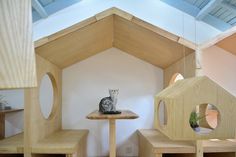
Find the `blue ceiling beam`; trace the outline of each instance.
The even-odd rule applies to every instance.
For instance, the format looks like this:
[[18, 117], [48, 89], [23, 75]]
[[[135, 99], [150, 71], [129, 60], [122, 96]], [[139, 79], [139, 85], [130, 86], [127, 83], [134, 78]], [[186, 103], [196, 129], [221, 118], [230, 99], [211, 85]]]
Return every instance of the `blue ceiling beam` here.
[[32, 6], [42, 18], [47, 18], [48, 16], [48, 15], [44, 8], [40, 3], [38, 0], [32, 0]]
[[207, 5], [201, 9], [199, 13], [197, 14], [196, 19], [198, 20], [202, 20], [205, 16], [206, 18], [206, 14], [207, 16], [217, 5], [222, 4], [220, 3], [224, 0], [212, 0], [210, 1], [209, 1]]
[[[162, 1], [188, 14], [194, 17], [196, 17], [199, 13], [201, 10], [199, 8], [195, 6], [190, 4], [183, 0], [178, 0], [178, 2], [175, 0], [160, 0]], [[209, 14], [208, 14], [201, 20], [208, 24], [212, 26], [221, 31], [224, 31], [232, 27], [231, 25], [213, 16]]]
[[236, 7], [232, 5], [230, 5], [230, 4], [226, 2], [222, 2], [221, 5], [223, 7], [229, 10], [235, 14], [236, 14]]

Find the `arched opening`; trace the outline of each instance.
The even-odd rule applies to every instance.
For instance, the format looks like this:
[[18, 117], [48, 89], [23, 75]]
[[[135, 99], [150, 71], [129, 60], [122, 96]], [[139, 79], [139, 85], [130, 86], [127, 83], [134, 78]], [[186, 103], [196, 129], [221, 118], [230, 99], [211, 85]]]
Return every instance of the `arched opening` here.
[[183, 75], [179, 73], [175, 73], [172, 77], [169, 83], [169, 85], [171, 85], [178, 81], [179, 80], [180, 80], [184, 79]]

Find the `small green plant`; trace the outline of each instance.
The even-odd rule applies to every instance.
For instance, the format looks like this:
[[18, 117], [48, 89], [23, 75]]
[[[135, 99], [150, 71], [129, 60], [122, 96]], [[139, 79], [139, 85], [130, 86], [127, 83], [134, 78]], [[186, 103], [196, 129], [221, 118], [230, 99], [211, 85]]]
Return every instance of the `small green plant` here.
[[190, 116], [189, 122], [191, 127], [194, 128], [200, 127], [199, 126], [198, 121], [207, 116], [208, 115], [201, 116], [203, 117], [198, 116], [198, 114], [194, 111], [193, 111]]

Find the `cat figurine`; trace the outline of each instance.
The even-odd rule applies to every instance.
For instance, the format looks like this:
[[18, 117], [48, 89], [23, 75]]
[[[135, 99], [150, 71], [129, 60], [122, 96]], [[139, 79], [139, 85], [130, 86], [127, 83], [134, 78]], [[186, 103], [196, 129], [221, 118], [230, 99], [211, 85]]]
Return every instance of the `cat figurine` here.
[[109, 95], [111, 96], [103, 98], [102, 98], [99, 104], [99, 112], [103, 112], [101, 113], [107, 112], [116, 111], [117, 98], [119, 91], [118, 89], [109, 89]]

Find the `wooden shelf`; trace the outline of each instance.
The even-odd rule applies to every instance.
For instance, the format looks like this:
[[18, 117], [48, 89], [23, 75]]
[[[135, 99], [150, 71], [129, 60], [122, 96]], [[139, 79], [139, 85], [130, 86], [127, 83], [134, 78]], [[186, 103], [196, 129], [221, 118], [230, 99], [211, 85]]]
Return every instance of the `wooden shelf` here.
[[[138, 130], [139, 137], [140, 147], [141, 152], [147, 154], [147, 153], [160, 154], [172, 154], [177, 153], [175, 154], [186, 153], [196, 153], [196, 149], [193, 141], [175, 141], [170, 139], [158, 131], [153, 129], [144, 129], [142, 130]], [[203, 152], [206, 153], [227, 153], [236, 152], [236, 140], [234, 139], [232, 140], [219, 140], [215, 141], [207, 140], [203, 140]]]
[[23, 133], [21, 133], [4, 139], [2, 140], [0, 140], [0, 154], [23, 154], [24, 152], [24, 144]]
[[93, 112], [88, 115], [87, 118], [93, 120], [97, 120], [101, 119], [99, 120], [110, 119], [135, 119], [139, 117], [138, 115], [131, 111], [127, 110], [121, 110], [121, 114], [103, 114], [101, 113], [97, 110]]
[[0, 110], [0, 114], [3, 114], [15, 112], [23, 111], [25, 109], [10, 109], [8, 110]]
[[72, 154], [76, 152], [77, 152], [79, 145], [82, 142], [86, 142], [82, 139], [88, 136], [88, 130], [62, 130], [57, 132], [51, 134], [51, 135], [44, 139], [40, 141], [32, 147], [32, 153], [39, 154]]
[[11, 109], [7, 110], [0, 110], [0, 140], [5, 138], [5, 114], [17, 112], [23, 111], [25, 109]]

